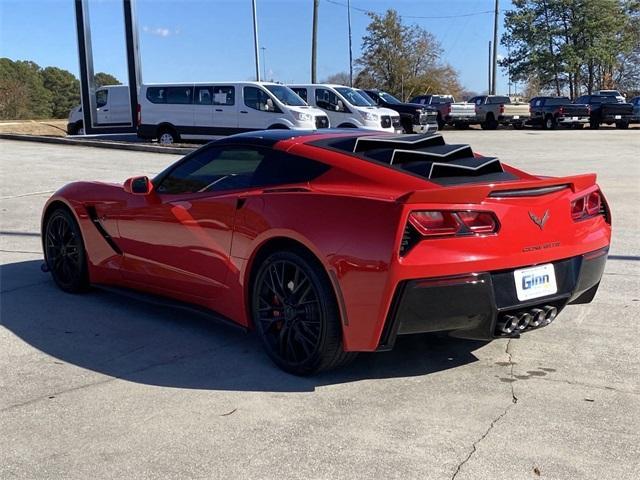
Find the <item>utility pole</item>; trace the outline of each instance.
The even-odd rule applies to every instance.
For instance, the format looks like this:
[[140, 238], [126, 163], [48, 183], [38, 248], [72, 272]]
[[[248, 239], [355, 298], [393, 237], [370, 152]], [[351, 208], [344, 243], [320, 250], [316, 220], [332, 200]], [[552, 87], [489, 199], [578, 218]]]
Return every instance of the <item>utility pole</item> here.
[[492, 43], [490, 40], [488, 44], [489, 45], [488, 54], [488, 94], [491, 94], [492, 82]]
[[494, 24], [493, 45], [492, 73], [491, 84], [491, 94], [495, 95], [496, 93], [497, 53], [498, 29], [499, 5], [499, 0], [495, 0]]
[[319, 0], [314, 0], [313, 9], [313, 14], [312, 37], [312, 48], [311, 71], [311, 83], [313, 84], [317, 83], [316, 69], [317, 57], [317, 28], [318, 14]]
[[353, 70], [352, 47], [352, 34], [351, 25], [350, 4], [350, 0], [347, 1], [348, 23], [349, 49], [349, 70], [350, 86], [353, 87]]
[[257, 17], [256, 0], [252, 0], [253, 14], [254, 39], [255, 59], [256, 81], [260, 81], [260, 72], [259, 49], [258, 32]]
[[508, 54], [508, 62], [509, 60], [508, 67], [508, 83], [509, 97], [511, 97], [511, 85], [512, 87], [511, 72], [510, 53], [510, 43], [507, 44]]
[[259, 48], [262, 50], [262, 57], [263, 75], [263, 79], [264, 81], [268, 81], [267, 76], [266, 64], [266, 60], [265, 53], [266, 47], [265, 48], [264, 46]]

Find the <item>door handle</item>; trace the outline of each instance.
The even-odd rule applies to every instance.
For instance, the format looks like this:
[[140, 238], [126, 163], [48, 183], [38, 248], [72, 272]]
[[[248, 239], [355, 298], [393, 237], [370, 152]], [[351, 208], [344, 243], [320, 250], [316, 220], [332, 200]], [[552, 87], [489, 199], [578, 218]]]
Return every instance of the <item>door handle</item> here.
[[106, 112], [110, 111], [108, 110], [110, 109], [104, 109], [101, 111]]
[[215, 111], [220, 112], [224, 111], [221, 109], [215, 109]]
[[243, 111], [245, 110], [241, 111], [240, 112], [240, 113], [245, 114], [249, 113], [247, 112], [249, 111]]
[[236, 203], [236, 209], [238, 210], [242, 208], [245, 204], [247, 199], [246, 197], [238, 197]]

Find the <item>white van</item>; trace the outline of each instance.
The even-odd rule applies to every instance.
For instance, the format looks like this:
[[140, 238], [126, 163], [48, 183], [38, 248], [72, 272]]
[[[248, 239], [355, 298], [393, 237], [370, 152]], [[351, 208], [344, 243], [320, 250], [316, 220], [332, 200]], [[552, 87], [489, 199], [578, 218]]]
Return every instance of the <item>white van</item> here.
[[216, 135], [225, 135], [247, 131], [269, 129], [297, 129], [312, 130], [329, 127], [329, 118], [321, 110], [311, 107], [285, 85], [266, 82], [228, 82], [220, 83], [208, 82], [206, 83], [193, 83], [144, 85], [140, 90], [138, 110], [138, 136], [142, 138], [156, 138], [161, 144], [170, 144], [182, 138], [189, 139], [206, 139]]
[[329, 118], [332, 127], [343, 128], [359, 128], [399, 133], [403, 132], [399, 114], [393, 110], [379, 107], [369, 98], [365, 98], [353, 88], [339, 85], [325, 84], [311, 84], [301, 85], [288, 85], [297, 94], [308, 103], [325, 111]]
[[[96, 124], [102, 126], [129, 126], [131, 123], [131, 113], [130, 106], [129, 89], [127, 85], [110, 85], [101, 87], [96, 90], [96, 101], [97, 113]], [[85, 134], [81, 104], [71, 110], [68, 118], [67, 131], [68, 135], [83, 135]]]

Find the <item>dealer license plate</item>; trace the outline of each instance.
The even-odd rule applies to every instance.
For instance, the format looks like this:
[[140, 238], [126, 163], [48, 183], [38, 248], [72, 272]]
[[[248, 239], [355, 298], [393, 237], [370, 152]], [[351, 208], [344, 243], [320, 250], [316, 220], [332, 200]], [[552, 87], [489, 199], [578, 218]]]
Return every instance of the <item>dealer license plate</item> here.
[[554, 268], [553, 264], [546, 264], [523, 269], [515, 270], [514, 275], [517, 296], [518, 300], [522, 301], [554, 294], [557, 293], [557, 287]]
[[513, 119], [518, 119], [521, 117], [519, 115], [515, 115], [514, 114]]
[[615, 115], [615, 117], [614, 117], [616, 120], [621, 119], [621, 115]]

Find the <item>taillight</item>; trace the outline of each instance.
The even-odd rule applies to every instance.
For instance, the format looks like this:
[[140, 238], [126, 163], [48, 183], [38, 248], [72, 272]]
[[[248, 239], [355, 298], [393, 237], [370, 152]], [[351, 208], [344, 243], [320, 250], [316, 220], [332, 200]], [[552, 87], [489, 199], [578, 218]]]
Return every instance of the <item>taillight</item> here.
[[558, 111], [558, 115], [563, 116], [564, 114], [564, 108], [562, 107], [560, 107]]
[[500, 114], [504, 114], [504, 110], [505, 110], [504, 104], [501, 104], [500, 107]]
[[571, 202], [571, 216], [574, 221], [578, 221], [597, 216], [602, 214], [607, 220], [607, 215], [603, 208], [603, 202], [601, 193], [599, 191], [595, 191], [576, 199]]
[[460, 236], [479, 234], [488, 234], [497, 233], [499, 226], [498, 220], [492, 212], [466, 211], [415, 211], [410, 214], [409, 219], [409, 223], [416, 229], [418, 233], [424, 237]]
[[141, 125], [141, 105], [139, 104], [137, 104], [137, 124], [138, 126]]

